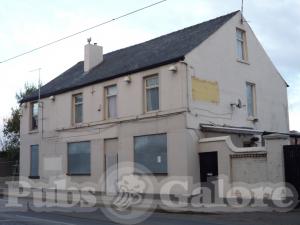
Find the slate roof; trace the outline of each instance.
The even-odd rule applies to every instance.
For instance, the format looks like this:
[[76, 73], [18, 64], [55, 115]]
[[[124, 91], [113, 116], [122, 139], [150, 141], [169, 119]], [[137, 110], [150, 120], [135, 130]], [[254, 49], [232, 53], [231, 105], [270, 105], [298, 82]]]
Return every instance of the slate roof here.
[[[229, 14], [189, 27], [142, 43], [118, 50], [103, 55], [103, 62], [87, 73], [84, 73], [84, 61], [79, 62], [69, 69], [42, 87], [41, 88], [41, 98], [43, 98], [59, 94], [93, 84], [102, 82], [107, 80], [141, 71], [179, 61], [184, 59], [184, 56], [204, 41], [215, 32], [230, 19], [240, 11], [236, 11]], [[36, 100], [38, 99], [38, 92], [34, 93], [21, 99], [21, 103]]]

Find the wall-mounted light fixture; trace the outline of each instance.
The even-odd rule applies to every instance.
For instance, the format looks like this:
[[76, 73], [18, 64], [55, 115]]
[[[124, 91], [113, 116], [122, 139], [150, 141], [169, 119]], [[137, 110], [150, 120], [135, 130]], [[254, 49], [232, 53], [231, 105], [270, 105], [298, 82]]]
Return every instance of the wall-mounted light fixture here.
[[53, 102], [55, 101], [55, 96], [50, 96], [49, 99], [50, 100]]
[[177, 66], [173, 65], [169, 67], [168, 70], [169, 71], [173, 72], [174, 73], [178, 72], [177, 71]]
[[125, 76], [124, 79], [125, 82], [129, 84], [130, 82], [131, 84], [131, 77], [129, 76]]

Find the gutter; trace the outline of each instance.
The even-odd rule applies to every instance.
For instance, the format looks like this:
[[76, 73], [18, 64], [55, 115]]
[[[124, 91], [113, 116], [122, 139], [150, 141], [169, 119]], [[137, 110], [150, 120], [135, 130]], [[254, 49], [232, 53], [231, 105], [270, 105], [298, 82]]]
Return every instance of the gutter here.
[[264, 134], [264, 131], [260, 130], [255, 130], [251, 128], [239, 127], [220, 126], [218, 126], [204, 124], [200, 124], [200, 129], [201, 131], [214, 132], [226, 133], [243, 134], [260, 134], [258, 135]]
[[[95, 84], [101, 83], [110, 80], [121, 77], [144, 71], [169, 64], [176, 62], [178, 62], [184, 60], [185, 58], [184, 56], [180, 56], [175, 58], [165, 61], [151, 65], [132, 70], [122, 73], [117, 74], [106, 78], [100, 79], [86, 83], [63, 89], [51, 92], [45, 94], [41, 93], [40, 98], [44, 98], [49, 97], [53, 95], [56, 95], [64, 93], [81, 88]], [[28, 97], [24, 97], [19, 103], [21, 104], [27, 102], [34, 101], [38, 99], [38, 95], [34, 95], [36, 96]]]
[[293, 133], [275, 132], [259, 130], [256, 130], [252, 128], [244, 127], [223, 126], [222, 126], [206, 124], [200, 124], [200, 130], [206, 132], [214, 132], [240, 134], [256, 134], [265, 136], [266, 135], [277, 134], [282, 135], [286, 135], [291, 137], [300, 138], [300, 133]]

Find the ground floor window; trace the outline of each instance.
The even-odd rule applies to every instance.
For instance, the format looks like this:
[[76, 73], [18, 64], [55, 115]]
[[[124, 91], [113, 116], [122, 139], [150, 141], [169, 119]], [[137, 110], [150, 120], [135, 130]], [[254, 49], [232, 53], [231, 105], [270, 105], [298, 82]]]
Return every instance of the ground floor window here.
[[30, 177], [38, 177], [39, 175], [39, 145], [31, 145], [30, 148]]
[[165, 134], [154, 134], [156, 135], [152, 135], [140, 136], [134, 137], [134, 160], [136, 164], [140, 164], [148, 169], [151, 173], [156, 174], [167, 174], [168, 170], [167, 169], [168, 165], [167, 164], [167, 135]]
[[90, 175], [91, 171], [91, 163], [90, 148], [90, 144], [89, 140], [84, 142], [78, 142], [68, 143], [68, 174], [71, 175]]

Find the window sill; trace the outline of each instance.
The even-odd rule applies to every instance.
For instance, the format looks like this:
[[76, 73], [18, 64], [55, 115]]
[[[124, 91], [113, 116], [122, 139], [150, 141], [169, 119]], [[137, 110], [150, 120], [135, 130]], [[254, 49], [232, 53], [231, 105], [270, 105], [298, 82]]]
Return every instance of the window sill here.
[[34, 134], [39, 133], [38, 129], [34, 130], [31, 130], [27, 133], [31, 134]]
[[248, 65], [250, 65], [250, 63], [246, 60], [237, 59], [237, 62]]
[[117, 117], [106, 117], [104, 120], [104, 121], [109, 122], [115, 122], [119, 121], [119, 118]]
[[132, 174], [139, 176], [168, 176], [168, 173], [141, 173], [135, 172]]
[[151, 111], [146, 111], [145, 110], [144, 115], [152, 114], [156, 114], [160, 112], [160, 110], [155, 110]]
[[65, 175], [70, 176], [91, 176], [91, 173], [75, 174], [72, 174], [68, 173]]
[[40, 176], [28, 176], [29, 179], [40, 179]]
[[85, 124], [81, 122], [82, 123], [72, 123], [71, 127], [72, 126], [74, 128], [79, 128], [85, 126]]

